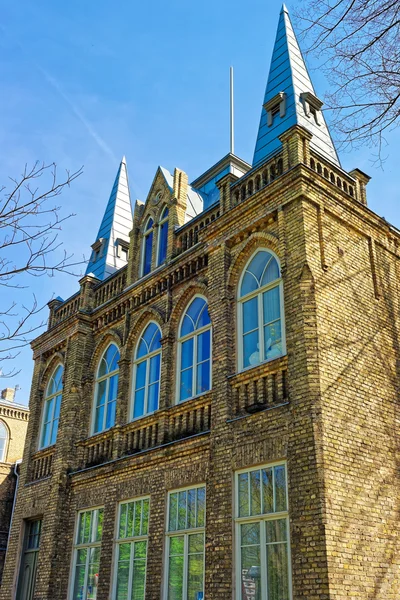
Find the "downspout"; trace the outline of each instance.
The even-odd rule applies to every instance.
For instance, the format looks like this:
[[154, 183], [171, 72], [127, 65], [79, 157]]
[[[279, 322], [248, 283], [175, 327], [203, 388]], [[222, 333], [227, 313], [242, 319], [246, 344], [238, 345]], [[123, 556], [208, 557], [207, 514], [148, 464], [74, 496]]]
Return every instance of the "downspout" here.
[[17, 468], [22, 462], [22, 459], [19, 459], [15, 462], [14, 467], [14, 473], [16, 477], [16, 484], [13, 502], [11, 516], [9, 530], [7, 540], [6, 550], [6, 554], [7, 554], [12, 525], [17, 496], [19, 481], [19, 474]]

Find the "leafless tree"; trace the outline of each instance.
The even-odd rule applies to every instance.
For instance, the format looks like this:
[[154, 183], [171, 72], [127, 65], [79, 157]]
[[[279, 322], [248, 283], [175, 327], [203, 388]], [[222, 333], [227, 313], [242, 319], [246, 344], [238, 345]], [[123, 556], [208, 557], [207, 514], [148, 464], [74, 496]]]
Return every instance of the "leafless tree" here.
[[327, 109], [333, 111], [333, 124], [338, 135], [339, 141], [344, 146], [358, 146], [363, 145], [376, 146], [382, 160], [382, 148], [385, 141], [385, 134], [398, 125], [400, 121], [400, 0], [307, 0], [306, 4], [301, 1], [301, 15], [299, 10], [297, 15], [305, 25], [303, 36], [309, 52], [319, 52], [323, 62], [323, 67], [333, 91], [327, 95]]
[[0, 376], [10, 376], [16, 374], [15, 368], [7, 371], [2, 368], [4, 361], [11, 361], [16, 358], [19, 349], [29, 343], [33, 333], [43, 326], [43, 321], [38, 323], [33, 317], [42, 310], [34, 295], [30, 305], [26, 306], [19, 301], [22, 289], [28, 287], [29, 276], [38, 277], [46, 274], [51, 276], [58, 272], [72, 273], [78, 263], [62, 249], [58, 236], [62, 223], [73, 215], [61, 216], [61, 207], [54, 203], [54, 199], [82, 173], [82, 168], [73, 173], [66, 172], [65, 176], [59, 180], [55, 163], [48, 165], [37, 162], [31, 167], [25, 166], [23, 173], [17, 178], [10, 178], [8, 185], [0, 186], [0, 287], [15, 289], [14, 300], [4, 305], [0, 298]]

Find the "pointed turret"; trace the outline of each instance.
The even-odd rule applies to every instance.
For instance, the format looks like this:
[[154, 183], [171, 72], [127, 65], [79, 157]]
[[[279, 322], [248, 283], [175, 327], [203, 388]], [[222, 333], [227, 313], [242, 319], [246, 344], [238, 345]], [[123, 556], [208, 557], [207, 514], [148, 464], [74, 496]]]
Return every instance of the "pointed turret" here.
[[265, 95], [253, 161], [253, 166], [262, 162], [281, 147], [279, 136], [296, 124], [308, 129], [313, 136], [310, 143], [311, 147], [334, 163], [340, 166], [338, 157], [323, 116], [321, 109], [323, 103], [317, 98], [291, 23], [287, 9], [284, 4], [281, 10]]
[[129, 190], [127, 170], [125, 157], [123, 157], [119, 167], [118, 171], [98, 233], [95, 243], [92, 246], [92, 254], [86, 269], [86, 275], [90, 273], [99, 279], [104, 279], [122, 267], [127, 263], [129, 244], [129, 233], [132, 229], [133, 219]]

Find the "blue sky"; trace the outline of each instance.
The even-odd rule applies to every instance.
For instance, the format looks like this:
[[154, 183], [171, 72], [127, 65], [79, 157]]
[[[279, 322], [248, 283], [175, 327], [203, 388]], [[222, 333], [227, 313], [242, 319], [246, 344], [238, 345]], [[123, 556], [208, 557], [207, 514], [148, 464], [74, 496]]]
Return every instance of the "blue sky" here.
[[[190, 2], [179, 0], [144, 2], [70, 0], [66, 2], [21, 0], [3, 5], [0, 35], [2, 93], [0, 97], [0, 185], [10, 176], [18, 176], [24, 165], [35, 161], [56, 162], [59, 169], [75, 170], [84, 164], [84, 173], [60, 198], [64, 213], [75, 212], [76, 216], [65, 223], [60, 236], [68, 252], [73, 252], [77, 259], [89, 255], [122, 155], [126, 154], [132, 200], [145, 200], [158, 164], [172, 170], [176, 166], [186, 171], [191, 181], [229, 151], [229, 65], [235, 67], [235, 154], [251, 162], [281, 2], [252, 0], [246, 4], [233, 0]], [[374, 153], [370, 148], [340, 155], [344, 169], [359, 168], [373, 177], [368, 187], [368, 207], [400, 227], [396, 170], [400, 143], [394, 131], [387, 139], [387, 158], [383, 171], [372, 164]], [[2, 292], [2, 306], [12, 298], [28, 303], [34, 292], [42, 305], [53, 296], [68, 297], [78, 289], [77, 280], [66, 274], [51, 278], [25, 279], [26, 289], [17, 293]], [[28, 403], [32, 369], [31, 352], [28, 347], [20, 353], [16, 366], [22, 371], [12, 379], [0, 379], [1, 388], [19, 383], [18, 402]], [[306, 58], [318, 96], [323, 97], [326, 85], [312, 56]], [[297, 5], [288, 3], [289, 12], [293, 13]], [[296, 31], [300, 25], [293, 18]]]

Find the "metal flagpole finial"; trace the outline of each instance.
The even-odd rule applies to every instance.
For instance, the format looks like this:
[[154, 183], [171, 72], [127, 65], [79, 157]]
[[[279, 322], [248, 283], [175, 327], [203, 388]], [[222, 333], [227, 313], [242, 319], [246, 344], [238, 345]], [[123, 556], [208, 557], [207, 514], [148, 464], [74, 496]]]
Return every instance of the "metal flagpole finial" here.
[[230, 69], [230, 153], [234, 155], [234, 102], [233, 79], [233, 66], [231, 66]]

